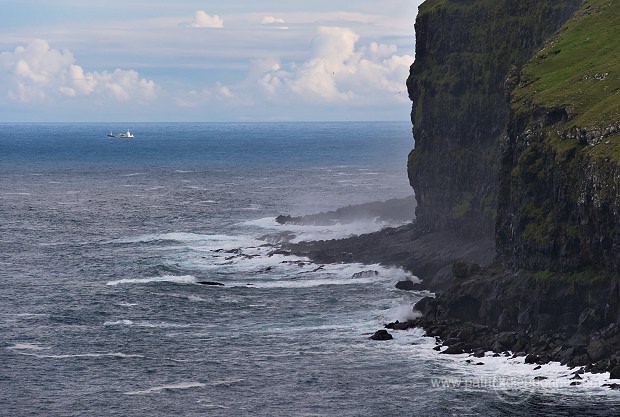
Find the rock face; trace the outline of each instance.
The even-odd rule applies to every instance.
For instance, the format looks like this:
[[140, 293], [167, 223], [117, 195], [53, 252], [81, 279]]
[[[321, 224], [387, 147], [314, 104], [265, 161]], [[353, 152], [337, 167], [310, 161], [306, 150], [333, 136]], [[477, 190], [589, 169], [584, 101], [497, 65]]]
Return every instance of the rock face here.
[[[620, 29], [620, 3], [598, 0], [586, 2], [567, 25], [545, 45], [512, 81], [516, 86], [511, 95], [511, 117], [507, 133], [503, 138], [496, 243], [502, 260], [508, 267], [567, 272], [590, 270], [620, 272], [620, 115], [620, 62], [615, 51], [620, 47], [620, 41], [616, 35]], [[577, 63], [584, 56], [589, 57], [586, 65]]]
[[510, 0], [484, 1], [428, 0], [421, 5], [416, 25], [416, 59], [407, 82], [409, 95], [413, 103], [412, 118], [416, 145], [409, 158], [408, 167], [410, 181], [415, 191], [418, 204], [416, 212], [418, 228], [422, 231], [455, 230], [466, 235], [493, 236], [497, 199], [500, 139], [508, 123], [510, 114], [505, 94], [505, 82], [511, 70], [518, 71], [544, 42], [553, 33], [567, 20], [580, 4], [581, 0], [534, 0], [514, 1]]
[[497, 352], [511, 351], [526, 356], [526, 362], [541, 364], [553, 360], [594, 371], [611, 371], [620, 376], [620, 170], [620, 61], [616, 52], [620, 49], [620, 3], [606, 0], [536, 2], [429, 0], [423, 4], [417, 25], [418, 53], [408, 83], [413, 104], [413, 117], [416, 146], [409, 159], [409, 175], [418, 197], [418, 221], [425, 230], [448, 229], [471, 235], [491, 233], [495, 216], [496, 264], [482, 270], [460, 260], [453, 264], [454, 283], [437, 298], [422, 300], [417, 307], [424, 315], [414, 323], [425, 327], [429, 335], [440, 337], [452, 351], [476, 352], [487, 349]]

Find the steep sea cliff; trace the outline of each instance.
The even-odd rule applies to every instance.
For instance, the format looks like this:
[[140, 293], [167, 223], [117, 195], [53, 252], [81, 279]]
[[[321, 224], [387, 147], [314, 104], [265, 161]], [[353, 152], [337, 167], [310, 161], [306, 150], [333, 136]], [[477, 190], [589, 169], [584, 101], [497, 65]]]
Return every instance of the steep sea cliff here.
[[509, 120], [510, 112], [506, 96], [506, 79], [511, 71], [518, 71], [543, 44], [545, 40], [563, 24], [578, 7], [579, 0], [551, 1], [475, 1], [427, 0], [420, 8], [416, 24], [416, 59], [407, 82], [410, 97], [413, 103], [412, 119], [416, 145], [409, 157], [408, 169], [410, 181], [418, 198], [417, 220], [418, 228], [423, 231], [452, 230], [468, 235], [493, 236], [497, 201], [500, 137], [504, 133]]
[[[620, 377], [620, 304], [618, 279], [620, 238], [618, 224], [620, 212], [618, 146], [620, 117], [620, 64], [617, 35], [620, 18], [620, 6], [617, 2], [594, 1], [529, 2], [515, 19], [507, 3], [479, 1], [427, 1], [421, 8], [417, 26], [422, 60], [416, 60], [409, 81], [416, 146], [409, 163], [410, 180], [419, 198], [418, 218], [422, 228], [488, 231], [495, 216], [496, 263], [475, 273], [460, 273], [468, 263], [455, 263], [453, 285], [435, 299], [426, 299], [418, 305], [424, 316], [413, 324], [424, 326], [432, 336], [439, 336], [453, 353], [490, 350], [527, 356], [528, 363], [544, 363], [553, 360], [594, 371], [611, 371], [612, 378]], [[479, 42], [490, 47], [477, 61], [490, 59], [497, 64], [489, 70], [498, 84], [487, 93], [461, 73], [472, 59], [466, 45], [473, 40], [472, 48], [480, 48]], [[487, 39], [471, 37], [467, 26], [453, 28], [471, 15], [479, 17], [474, 33], [492, 34], [496, 25], [512, 29], [505, 32], [539, 34], [532, 37], [497, 33]], [[468, 105], [454, 106], [456, 93], [487, 96], [489, 109], [477, 115]], [[461, 32], [465, 43], [448, 55], [441, 54], [443, 42], [451, 45], [449, 31]], [[488, 136], [480, 134], [480, 120], [487, 120], [486, 124]], [[454, 62], [452, 70], [436, 63], [449, 61]], [[429, 83], [443, 85], [445, 90], [428, 88]], [[498, 210], [491, 210], [492, 203], [495, 192]], [[467, 111], [469, 119], [454, 118]], [[430, 50], [440, 56], [429, 61]], [[520, 51], [516, 55], [497, 51]], [[454, 90], [464, 82], [468, 88]], [[435, 76], [442, 82], [428, 82]], [[451, 84], [454, 91], [445, 93]]]

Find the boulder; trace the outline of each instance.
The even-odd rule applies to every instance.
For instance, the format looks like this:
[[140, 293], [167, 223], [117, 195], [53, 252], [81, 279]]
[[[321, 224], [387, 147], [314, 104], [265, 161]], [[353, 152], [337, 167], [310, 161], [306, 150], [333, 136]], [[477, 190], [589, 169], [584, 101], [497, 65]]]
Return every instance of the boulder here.
[[448, 347], [445, 351], [441, 352], [443, 354], [463, 354], [464, 352], [462, 345], [457, 343]]
[[604, 358], [608, 355], [609, 351], [607, 344], [603, 340], [599, 339], [592, 339], [587, 348], [588, 354], [593, 362], [597, 362]]
[[620, 366], [617, 366], [610, 370], [610, 379], [616, 379], [616, 380], [620, 379]]
[[382, 341], [392, 340], [393, 336], [385, 330], [378, 330], [375, 334], [370, 337], [371, 340]]
[[365, 278], [377, 276], [379, 275], [379, 272], [374, 270], [365, 270], [367, 271], [363, 271], [355, 273], [352, 276], [352, 278]]
[[415, 289], [415, 284], [410, 280], [404, 280], [396, 283], [395, 287], [398, 289], [406, 291], [411, 291]]

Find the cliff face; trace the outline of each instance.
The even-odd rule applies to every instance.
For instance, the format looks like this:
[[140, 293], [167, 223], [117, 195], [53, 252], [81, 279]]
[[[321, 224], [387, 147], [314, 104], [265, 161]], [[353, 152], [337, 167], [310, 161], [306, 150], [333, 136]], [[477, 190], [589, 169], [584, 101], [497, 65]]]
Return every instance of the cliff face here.
[[[445, 9], [461, 11], [450, 18], [458, 22], [474, 13], [497, 9], [489, 1], [428, 1], [419, 22], [422, 61], [415, 63], [409, 83], [413, 106], [417, 149], [410, 160], [410, 176], [420, 198], [420, 214], [429, 227], [450, 227], [450, 204], [458, 203], [459, 193], [468, 192], [470, 219], [462, 227], [489, 224], [481, 209], [492, 183], [486, 175], [495, 162], [489, 155], [497, 156], [497, 216], [495, 239], [499, 262], [472, 274], [461, 272], [479, 269], [455, 267], [453, 285], [435, 299], [424, 299], [417, 307], [424, 313], [418, 322], [430, 335], [442, 337], [454, 353], [480, 350], [511, 351], [529, 355], [525, 363], [543, 363], [554, 360], [595, 371], [610, 371], [613, 379], [620, 379], [620, 192], [620, 6], [618, 1], [603, 0], [523, 2], [520, 17], [491, 14], [493, 23], [480, 21], [480, 31], [493, 33], [495, 25], [507, 26], [520, 22], [545, 39], [525, 61], [516, 60], [509, 54], [502, 54], [503, 64], [495, 63], [496, 77], [504, 73], [505, 111], [489, 110], [497, 132], [504, 121], [506, 130], [492, 141], [490, 124], [461, 119], [463, 133], [456, 132], [450, 124], [456, 116], [439, 117], [441, 111], [455, 105], [453, 94], [430, 89], [432, 78], [449, 80], [448, 69], [427, 48], [445, 49], [441, 42], [429, 42], [431, 30], [440, 33], [451, 23], [435, 17]], [[518, 39], [509, 35], [490, 41], [489, 57], [497, 58], [502, 42], [519, 49]], [[474, 162], [459, 160], [459, 148], [466, 156], [478, 146], [480, 155]], [[502, 106], [497, 90], [489, 90], [489, 104]], [[466, 136], [477, 126], [487, 126], [487, 135]], [[478, 41], [463, 28], [465, 39]], [[500, 9], [508, 9], [508, 2], [499, 1]], [[451, 141], [452, 134], [462, 142]], [[433, 204], [440, 204], [436, 214]], [[433, 167], [436, 160], [441, 169]]]
[[416, 147], [409, 156], [408, 173], [418, 201], [416, 214], [419, 230], [426, 231], [453, 230], [469, 236], [493, 236], [496, 216], [500, 138], [508, 123], [510, 114], [505, 89], [506, 78], [511, 70], [518, 71], [532, 55], [575, 11], [582, 0], [526, 0], [517, 2], [512, 0], [428, 0], [421, 6], [416, 25], [416, 60], [407, 83], [410, 97], [413, 103], [412, 117]]
[[513, 80], [516, 86], [511, 97], [511, 120], [502, 144], [502, 154], [496, 244], [502, 260], [509, 267], [567, 272], [591, 269], [593, 274], [602, 271], [620, 271], [620, 40], [620, 3], [600, 0], [588, 0], [562, 30], [545, 45]]

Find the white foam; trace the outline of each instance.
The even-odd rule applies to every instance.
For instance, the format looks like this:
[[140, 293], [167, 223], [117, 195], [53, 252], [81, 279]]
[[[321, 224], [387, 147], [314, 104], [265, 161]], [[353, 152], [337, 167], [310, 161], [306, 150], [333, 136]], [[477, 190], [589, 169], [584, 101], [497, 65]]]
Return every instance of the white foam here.
[[37, 344], [25, 343], [19, 343], [12, 346], [8, 347], [9, 350], [26, 350], [39, 351], [43, 350], [48, 349]]
[[131, 358], [147, 358], [141, 355], [126, 354], [121, 352], [107, 353], [96, 353], [74, 354], [48, 355], [29, 353], [19, 351], [15, 353], [26, 356], [31, 356], [43, 359], [61, 359], [84, 358], [92, 358], [113, 357], [126, 359]]
[[165, 282], [185, 284], [191, 284], [196, 282], [196, 278], [192, 276], [163, 276], [161, 277], [155, 277], [140, 279], [124, 279], [113, 281], [107, 282], [107, 286], [115, 286], [123, 284], [146, 284], [156, 282]]
[[155, 393], [159, 393], [166, 390], [182, 390], [196, 388], [202, 388], [206, 386], [205, 384], [198, 382], [183, 382], [181, 383], [161, 386], [150, 388], [144, 390], [132, 391], [123, 393], [126, 395], [146, 395]]
[[126, 325], [130, 325], [134, 324], [134, 322], [130, 320], [120, 320], [116, 321], [108, 321], [104, 322], [104, 326], [115, 326]]
[[292, 232], [296, 237], [290, 241], [296, 243], [303, 241], [310, 241], [340, 239], [356, 235], [372, 233], [388, 227], [402, 226], [405, 222], [395, 223], [390, 223], [373, 219], [359, 220], [345, 224], [339, 223], [327, 226], [323, 225], [299, 225], [291, 224], [281, 225], [277, 223], [273, 217], [269, 217], [240, 223], [242, 225], [258, 227], [275, 232], [283, 232], [285, 231]]
[[[613, 396], [617, 398], [617, 393], [602, 385], [610, 383], [609, 373], [595, 374], [585, 373], [580, 375], [579, 385], [570, 386], [575, 380], [571, 379], [577, 369], [571, 369], [558, 363], [550, 363], [539, 367], [534, 364], [525, 364], [525, 357], [516, 358], [501, 356], [493, 358], [493, 352], [487, 352], [485, 357], [476, 358], [468, 354], [452, 355], [440, 354], [433, 350], [435, 344], [433, 338], [423, 337], [424, 332], [419, 328], [403, 332], [393, 332], [395, 340], [403, 343], [397, 343], [391, 348], [397, 350], [411, 350], [413, 355], [429, 363], [439, 363], [444, 370], [441, 375], [432, 375], [433, 384], [438, 384], [438, 389], [454, 389], [475, 391], [481, 389], [494, 391], [501, 399], [520, 403], [533, 394], [580, 396], [599, 397]], [[412, 336], [416, 341], [411, 345]]]
[[8, 192], [3, 194], [7, 195], [24, 196], [29, 196], [33, 195], [31, 193], [23, 192]]
[[319, 279], [297, 280], [285, 280], [266, 282], [252, 282], [234, 283], [230, 286], [246, 286], [249, 288], [309, 288], [330, 285], [359, 285], [372, 283], [376, 281], [376, 279], [367, 278], [361, 279], [340, 279], [336, 278], [332, 279], [326, 278], [317, 278]]
[[122, 175], [122, 177], [132, 177], [137, 176], [146, 175], [146, 173], [140, 172], [136, 173], [133, 173]]

